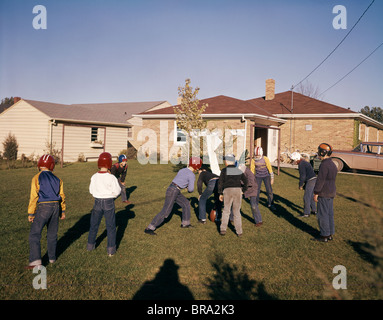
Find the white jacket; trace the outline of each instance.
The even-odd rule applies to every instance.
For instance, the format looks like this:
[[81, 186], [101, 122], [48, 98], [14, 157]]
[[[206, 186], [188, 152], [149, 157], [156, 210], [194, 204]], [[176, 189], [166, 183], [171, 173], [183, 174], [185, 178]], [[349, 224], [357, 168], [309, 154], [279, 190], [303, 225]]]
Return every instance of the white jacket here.
[[115, 198], [121, 194], [121, 188], [116, 177], [108, 172], [97, 172], [91, 177], [91, 181], [89, 187], [89, 191], [94, 198], [104, 199], [111, 198]]

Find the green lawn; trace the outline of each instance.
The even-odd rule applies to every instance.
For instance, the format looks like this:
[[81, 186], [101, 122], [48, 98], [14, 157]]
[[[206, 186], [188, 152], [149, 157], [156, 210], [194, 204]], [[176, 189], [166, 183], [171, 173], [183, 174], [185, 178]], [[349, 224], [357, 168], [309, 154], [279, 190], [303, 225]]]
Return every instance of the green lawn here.
[[[175, 209], [169, 219], [158, 229], [155, 237], [144, 234], [145, 228], [162, 207], [166, 189], [176, 173], [172, 165], [142, 165], [130, 159], [127, 182], [132, 205], [124, 206], [119, 197], [116, 201], [117, 240], [117, 254], [109, 258], [106, 253], [106, 235], [104, 219], [100, 227], [96, 250], [87, 253], [86, 246], [93, 199], [88, 190], [91, 175], [97, 170], [95, 163], [76, 163], [55, 169], [55, 174], [64, 181], [64, 189], [67, 199], [67, 218], [60, 222], [58, 237], [58, 258], [56, 264], [46, 265], [48, 290], [37, 290], [31, 285], [36, 274], [24, 268], [28, 263], [29, 248], [28, 243], [29, 225], [26, 214], [28, 205], [31, 179], [37, 172], [36, 168], [0, 170], [0, 268], [1, 272], [0, 299], [217, 299], [377, 299], [376, 283], [371, 281], [377, 262], [374, 257], [367, 249], [374, 246], [367, 234], [382, 235], [381, 225], [377, 217], [382, 211], [383, 178], [339, 174], [337, 178], [337, 196], [334, 201], [336, 233], [333, 242], [321, 243], [309, 240], [319, 232], [316, 217], [301, 218], [303, 193], [298, 188], [298, 171], [293, 169], [282, 169], [273, 186], [277, 211], [272, 213], [266, 206], [266, 196], [262, 185], [260, 208], [264, 223], [259, 229], [254, 227], [249, 202], [242, 202], [243, 238], [237, 238], [232, 227], [224, 237], [220, 236], [216, 224], [209, 221], [206, 225], [198, 225], [194, 207], [198, 195], [196, 190], [192, 194], [184, 193], [192, 202], [192, 223], [196, 228], [181, 229], [180, 209]], [[333, 269], [338, 264], [347, 268], [347, 290], [332, 291]], [[42, 254], [46, 252], [46, 241], [43, 233]]]

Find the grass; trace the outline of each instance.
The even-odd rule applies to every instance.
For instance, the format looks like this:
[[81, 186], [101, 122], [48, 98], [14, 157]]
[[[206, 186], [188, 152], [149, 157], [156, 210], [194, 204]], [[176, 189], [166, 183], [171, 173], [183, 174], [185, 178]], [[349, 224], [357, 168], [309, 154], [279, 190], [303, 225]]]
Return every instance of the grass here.
[[[254, 227], [249, 202], [242, 202], [243, 238], [237, 238], [233, 229], [229, 230], [224, 238], [219, 235], [217, 225], [209, 221], [206, 225], [197, 224], [196, 207], [197, 192], [185, 193], [192, 203], [192, 223], [196, 228], [181, 229], [180, 209], [176, 207], [169, 218], [158, 230], [155, 237], [144, 234], [143, 230], [162, 207], [166, 189], [175, 175], [173, 165], [142, 165], [130, 159], [127, 180], [132, 205], [124, 206], [119, 197], [116, 201], [117, 240], [118, 249], [116, 255], [110, 258], [106, 253], [106, 238], [105, 223], [103, 218], [99, 231], [96, 250], [87, 253], [86, 246], [93, 199], [88, 190], [90, 178], [95, 171], [95, 163], [76, 163], [55, 169], [55, 174], [64, 181], [64, 189], [67, 199], [67, 218], [60, 222], [58, 237], [58, 258], [55, 264], [47, 265], [47, 290], [35, 290], [31, 284], [36, 274], [24, 268], [28, 262], [29, 249], [28, 245], [29, 225], [26, 214], [28, 205], [31, 179], [37, 172], [37, 168], [28, 168], [0, 171], [0, 268], [1, 272], [0, 299], [40, 300], [47, 299], [91, 300], [102, 299], [298, 299], [377, 299], [376, 286], [371, 280], [376, 262], [366, 249], [370, 245], [366, 231], [382, 234], [381, 225], [376, 223], [376, 211], [383, 208], [383, 179], [376, 177], [367, 177], [339, 174], [337, 178], [337, 196], [334, 201], [336, 234], [333, 242], [319, 243], [309, 240], [319, 232], [316, 217], [300, 218], [303, 206], [303, 193], [298, 188], [298, 171], [293, 169], [282, 169], [273, 186], [277, 211], [273, 212], [266, 208], [266, 196], [262, 185], [260, 208], [264, 223], [259, 229]], [[332, 291], [333, 269], [338, 264], [347, 268], [347, 290]], [[46, 242], [44, 233], [42, 237], [42, 253], [46, 261]]]

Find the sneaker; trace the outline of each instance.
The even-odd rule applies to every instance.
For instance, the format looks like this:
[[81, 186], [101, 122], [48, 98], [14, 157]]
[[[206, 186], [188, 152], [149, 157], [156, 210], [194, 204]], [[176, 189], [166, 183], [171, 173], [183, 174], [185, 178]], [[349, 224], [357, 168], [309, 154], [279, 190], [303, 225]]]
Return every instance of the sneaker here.
[[241, 234], [237, 234], [237, 237], [242, 237], [242, 232]]
[[223, 236], [225, 236], [226, 232], [227, 231], [220, 231], [220, 235]]
[[52, 264], [56, 262], [56, 260], [49, 260], [49, 263]]
[[143, 231], [147, 234], [152, 235], [158, 235], [154, 232], [155, 231], [147, 228]]
[[274, 211], [275, 209], [276, 211], [276, 207], [273, 205], [268, 205], [268, 209], [269, 208]]
[[312, 216], [313, 215], [316, 215], [318, 213], [315, 211], [311, 211]]
[[112, 257], [114, 254], [108, 254], [108, 257]]
[[328, 237], [323, 236], [319, 236], [321, 237], [312, 238], [312, 240], [320, 242], [328, 242]]
[[332, 241], [333, 239], [332, 235], [331, 235], [328, 237], [327, 238], [328, 241]]
[[202, 219], [197, 221], [201, 224], [206, 224], [206, 220]]
[[123, 201], [122, 202], [128, 205], [129, 204], [131, 204], [131, 202], [127, 200]]
[[310, 217], [310, 215], [309, 214], [305, 214], [303, 215], [301, 216], [305, 218]]
[[181, 228], [193, 228], [194, 226], [190, 224], [186, 225], [181, 224]]
[[263, 223], [264, 222], [259, 222], [254, 225], [256, 227], [260, 227]]

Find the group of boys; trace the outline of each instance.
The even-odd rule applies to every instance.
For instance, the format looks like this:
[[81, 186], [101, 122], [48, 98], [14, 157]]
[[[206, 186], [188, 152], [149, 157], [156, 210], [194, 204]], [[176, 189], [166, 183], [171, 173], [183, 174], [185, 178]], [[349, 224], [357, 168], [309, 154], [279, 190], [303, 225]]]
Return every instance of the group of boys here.
[[[249, 168], [243, 163], [238, 164], [232, 154], [225, 156], [225, 163], [226, 167], [221, 170], [220, 177], [202, 167], [202, 159], [192, 156], [187, 167], [180, 170], [167, 188], [163, 208], [152, 220], [144, 231], [148, 235], [156, 235], [155, 231], [170, 214], [176, 202], [182, 209], [181, 228], [191, 228], [191, 212], [189, 200], [180, 192], [187, 187], [189, 193], [194, 192], [195, 173], [199, 171], [199, 178], [197, 184], [199, 195], [199, 223], [206, 224], [206, 201], [214, 192], [215, 198], [215, 209], [218, 213], [217, 217], [220, 222], [220, 235], [225, 236], [228, 225], [229, 219], [234, 223], [235, 230], [238, 237], [242, 236], [242, 221], [240, 212], [242, 199], [242, 194], [249, 199], [254, 220], [256, 226], [262, 226], [262, 218], [258, 207], [261, 182], [265, 184], [268, 200], [268, 207], [275, 211], [272, 187], [274, 176], [269, 159], [263, 155], [263, 148], [257, 147]], [[56, 160], [50, 155], [43, 155], [38, 162], [39, 173], [32, 178], [30, 198], [28, 209], [28, 220], [32, 223], [29, 236], [30, 251], [28, 268], [42, 265], [40, 240], [43, 228], [47, 225], [47, 247], [49, 262], [53, 264], [56, 260], [56, 250], [59, 219], [65, 219], [66, 204], [62, 180], [53, 174]], [[91, 177], [89, 191], [95, 199], [90, 219], [90, 226], [87, 244], [87, 251], [94, 250], [99, 226], [104, 215], [107, 232], [107, 256], [113, 256], [116, 251], [115, 199], [120, 195], [123, 203], [130, 204], [126, 197], [125, 182], [127, 167], [127, 160], [125, 155], [120, 155], [118, 163], [113, 165], [111, 153], [103, 152], [98, 159], [98, 171]], [[330, 157], [332, 150], [330, 145], [323, 143], [318, 147], [318, 154], [322, 161], [317, 178], [311, 173], [312, 167], [295, 154], [294, 158], [298, 163], [300, 175], [299, 188], [305, 185], [304, 208], [304, 217], [316, 211], [314, 201], [318, 203], [318, 222], [320, 230], [320, 236], [314, 239], [323, 242], [331, 240], [334, 233], [334, 223], [333, 200], [335, 196], [335, 181], [337, 169]], [[206, 190], [202, 192], [202, 183], [206, 184]]]

